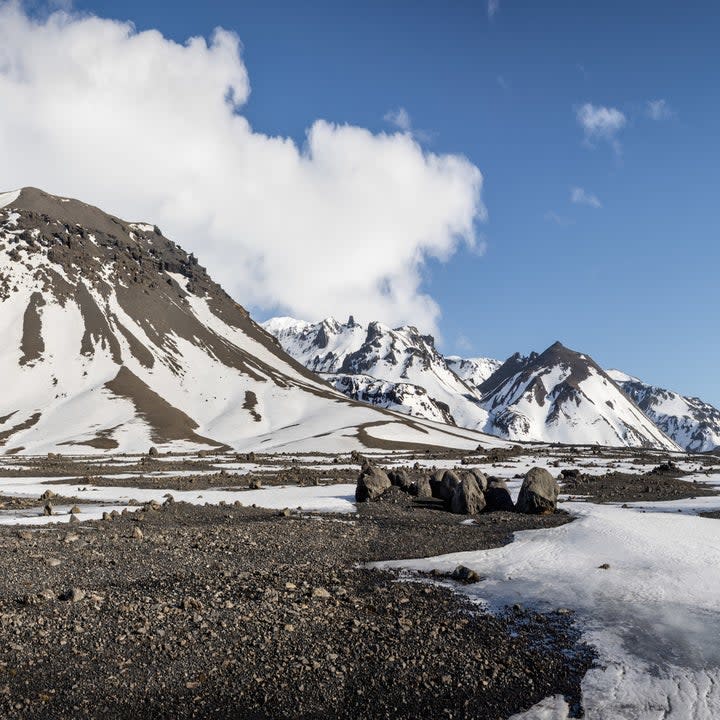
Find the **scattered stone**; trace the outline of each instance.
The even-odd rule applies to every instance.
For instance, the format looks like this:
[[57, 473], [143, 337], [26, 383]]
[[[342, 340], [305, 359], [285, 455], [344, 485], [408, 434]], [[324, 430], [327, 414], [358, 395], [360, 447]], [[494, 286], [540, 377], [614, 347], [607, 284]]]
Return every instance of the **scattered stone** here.
[[134, 539], [141, 541], [144, 539], [144, 534], [140, 528], [136, 526], [135, 526], [133, 530], [133, 534], [132, 535]]
[[477, 572], [463, 565], [458, 565], [452, 573], [451, 578], [456, 581], [465, 584], [473, 584], [479, 582], [482, 578]]
[[598, 565], [598, 569], [602, 569], [605, 570], [610, 569], [610, 564], [608, 563], [604, 563], [599, 566]]
[[76, 587], [66, 591], [60, 595], [60, 600], [67, 601], [74, 603], [80, 602], [85, 599], [86, 595], [85, 591]]

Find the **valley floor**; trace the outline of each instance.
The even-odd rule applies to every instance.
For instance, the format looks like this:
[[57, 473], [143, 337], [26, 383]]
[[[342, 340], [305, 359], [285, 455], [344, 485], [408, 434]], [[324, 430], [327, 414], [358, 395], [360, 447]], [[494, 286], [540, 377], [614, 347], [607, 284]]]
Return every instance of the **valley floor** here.
[[[0, 467], [0, 714], [8, 718], [172, 718], [421, 717], [558, 719], [585, 713], [587, 718], [712, 718], [720, 716], [719, 527], [715, 518], [699, 516], [720, 511], [720, 458], [674, 457], [682, 477], [650, 478], [646, 472], [666, 458], [660, 454], [536, 447], [518, 453], [474, 454], [466, 460], [488, 474], [506, 478], [514, 495], [530, 466], [580, 469], [583, 479], [566, 486], [560, 513], [541, 517], [499, 512], [466, 519], [394, 491], [378, 503], [354, 505], [355, 466], [347, 455], [255, 456], [236, 455], [81, 458], [4, 458]], [[382, 466], [452, 467], [461, 462], [461, 452], [434, 454], [395, 453], [374, 458]], [[479, 582], [463, 584], [450, 577], [460, 563], [478, 572]]]

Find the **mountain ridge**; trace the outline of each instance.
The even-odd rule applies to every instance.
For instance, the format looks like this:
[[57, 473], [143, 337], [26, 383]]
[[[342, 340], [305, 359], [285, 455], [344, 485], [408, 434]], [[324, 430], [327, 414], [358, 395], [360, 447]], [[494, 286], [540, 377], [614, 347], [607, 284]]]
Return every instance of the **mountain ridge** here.
[[51, 195], [33, 187], [0, 195], [0, 324], [5, 342], [0, 351], [0, 369], [7, 385], [0, 401], [0, 453], [146, 451], [150, 444], [176, 450], [204, 448], [349, 450], [362, 449], [370, 444], [428, 447], [473, 447], [486, 438], [468, 431], [448, 433], [444, 428], [351, 401], [288, 355], [210, 276], [199, 262], [150, 223], [128, 222], [80, 201]]
[[[446, 358], [438, 352], [431, 337], [422, 334], [413, 326], [391, 328], [375, 321], [364, 326], [353, 319], [344, 325], [331, 318], [316, 323], [281, 318], [268, 320], [263, 326], [276, 336], [286, 351], [311, 368], [320, 368], [324, 378], [351, 397], [411, 414], [437, 419], [439, 415], [458, 426], [466, 426], [470, 416], [474, 428], [511, 440], [576, 443], [597, 443], [622, 446], [655, 447], [676, 452], [679, 447], [648, 419], [591, 358], [566, 348], [558, 341], [541, 353], [515, 354], [502, 363], [489, 358], [466, 359], [453, 356]], [[549, 389], [545, 384], [552, 372], [563, 374]], [[443, 374], [445, 381], [440, 391], [435, 380]], [[543, 415], [542, 409], [548, 399], [553, 408]], [[574, 410], [572, 404], [584, 406], [583, 412]]]

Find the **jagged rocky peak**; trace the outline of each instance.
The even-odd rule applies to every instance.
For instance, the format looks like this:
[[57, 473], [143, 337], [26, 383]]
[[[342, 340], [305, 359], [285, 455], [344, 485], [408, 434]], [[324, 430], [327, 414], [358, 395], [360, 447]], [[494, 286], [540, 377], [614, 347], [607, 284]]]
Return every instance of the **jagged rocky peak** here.
[[645, 383], [637, 378], [617, 370], [611, 370], [607, 373], [657, 426], [683, 448], [692, 452], [706, 452], [715, 450], [720, 447], [720, 410], [697, 397], [684, 396], [674, 391]]
[[514, 440], [530, 439], [565, 443], [647, 447], [678, 450], [678, 446], [646, 417], [642, 412], [616, 385], [591, 357], [568, 348], [558, 341], [539, 354], [533, 353], [525, 357], [515, 353], [480, 387], [483, 404], [490, 413], [486, 430]]
[[337, 388], [352, 398], [415, 415], [475, 429], [484, 425], [487, 414], [480, 405], [479, 396], [472, 385], [453, 372], [435, 346], [433, 337], [410, 325], [393, 328], [379, 321], [370, 322], [366, 329], [352, 318], [332, 336], [321, 333], [322, 323], [312, 324], [280, 318], [269, 320], [263, 326], [277, 338], [287, 352], [309, 368], [320, 373]]
[[475, 391], [479, 391], [479, 387], [494, 373], [501, 367], [502, 362], [491, 358], [484, 357], [464, 358], [457, 356], [445, 356], [445, 360], [449, 368], [459, 377]]

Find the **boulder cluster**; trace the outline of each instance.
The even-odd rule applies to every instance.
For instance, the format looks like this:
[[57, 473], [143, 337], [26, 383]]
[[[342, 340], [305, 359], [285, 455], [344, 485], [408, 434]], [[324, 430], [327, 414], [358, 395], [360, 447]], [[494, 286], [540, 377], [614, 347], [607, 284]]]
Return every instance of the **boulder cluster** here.
[[377, 501], [393, 486], [418, 499], [439, 499], [451, 513], [466, 515], [476, 515], [482, 512], [501, 511], [520, 512], [528, 514], [550, 514], [556, 511], [559, 490], [558, 482], [546, 469], [535, 467], [526, 473], [516, 504], [514, 503], [506, 484], [502, 479], [488, 476], [476, 468], [461, 468], [435, 470], [428, 474], [416, 467], [412, 472], [405, 469], [385, 470], [363, 459], [363, 465], [357, 481], [355, 497], [357, 502]]

